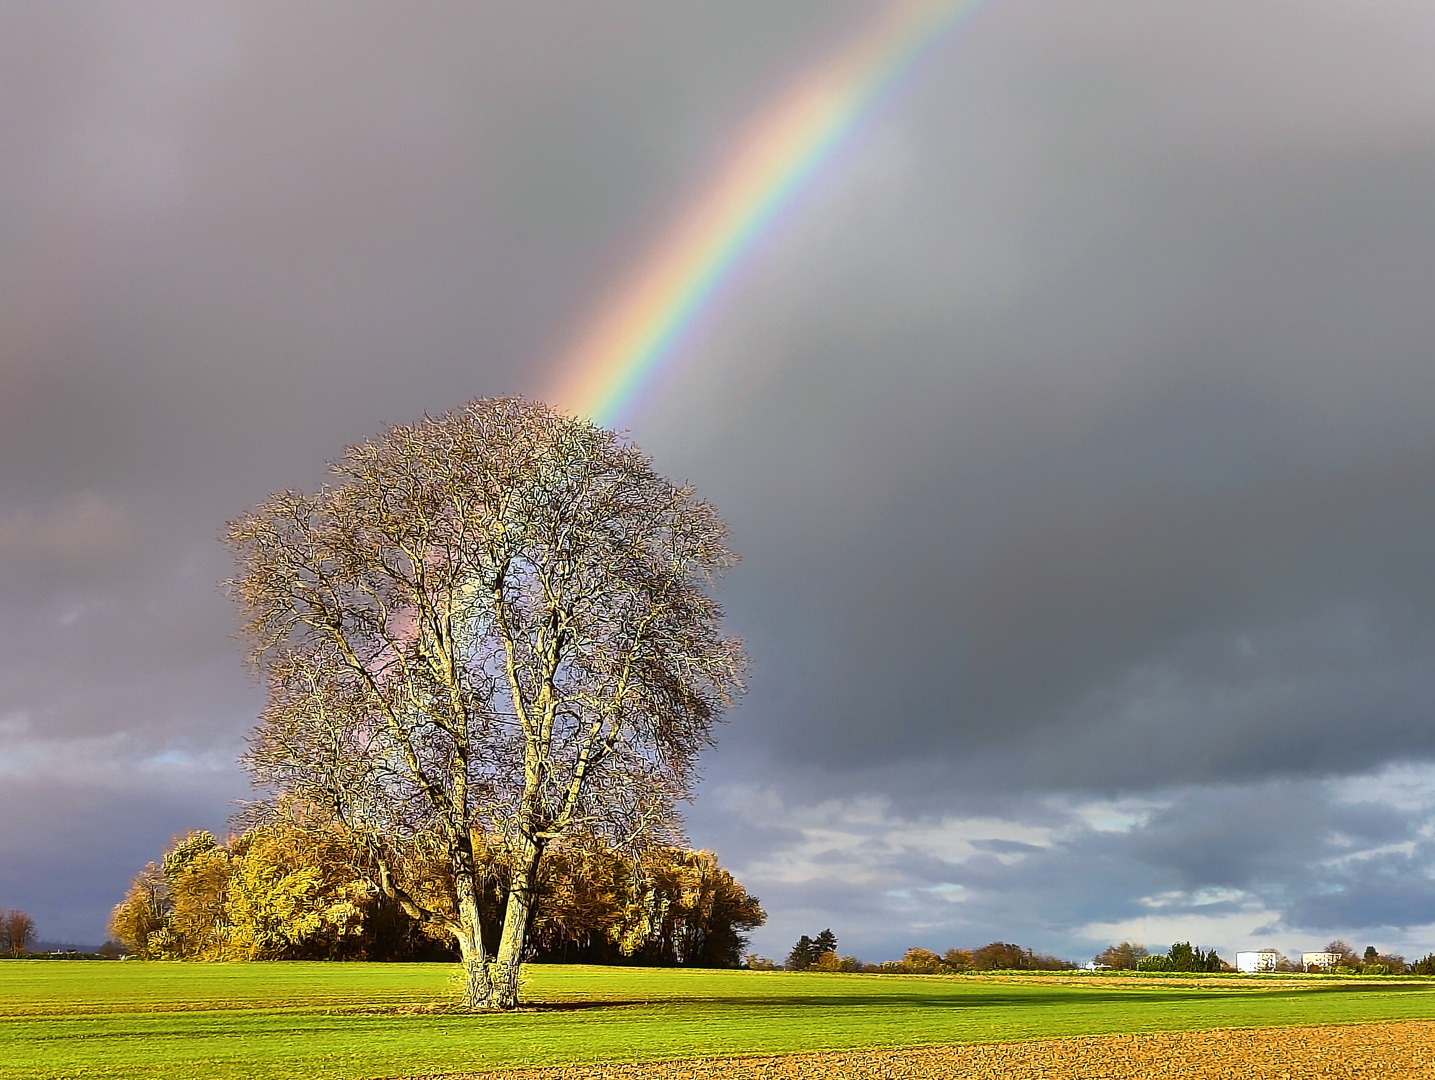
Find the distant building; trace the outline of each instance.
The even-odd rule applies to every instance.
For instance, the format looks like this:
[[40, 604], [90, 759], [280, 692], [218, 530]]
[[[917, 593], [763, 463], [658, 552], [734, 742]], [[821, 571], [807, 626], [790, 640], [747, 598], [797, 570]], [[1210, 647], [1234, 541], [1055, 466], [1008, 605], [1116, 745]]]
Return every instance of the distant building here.
[[1238, 971], [1245, 973], [1274, 972], [1280, 955], [1275, 949], [1264, 949], [1255, 951], [1236, 952], [1236, 966]]
[[1335, 968], [1343, 959], [1342, 954], [1329, 952], [1304, 952], [1302, 956], [1302, 962], [1307, 970], [1314, 969], [1329, 971]]

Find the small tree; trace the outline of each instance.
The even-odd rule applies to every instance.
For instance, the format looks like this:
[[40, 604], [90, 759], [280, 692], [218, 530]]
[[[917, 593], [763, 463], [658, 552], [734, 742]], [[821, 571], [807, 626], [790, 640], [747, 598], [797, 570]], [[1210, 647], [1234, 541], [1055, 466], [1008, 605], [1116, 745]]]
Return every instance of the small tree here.
[[[326, 808], [364, 846], [376, 869], [377, 886], [413, 917], [444, 928], [460, 949], [470, 1007], [513, 1008], [546, 850], [576, 831], [604, 837], [618, 848], [678, 838], [675, 803], [690, 794], [697, 756], [740, 683], [742, 648], [720, 634], [721, 609], [710, 596], [711, 583], [733, 561], [722, 519], [690, 489], [660, 477], [640, 451], [617, 435], [532, 402], [479, 400], [452, 414], [397, 428], [349, 450], [332, 469], [334, 481], [313, 495], [280, 492], [228, 527], [240, 570], [231, 587], [247, 613], [252, 662], [268, 679], [268, 701], [245, 760], [259, 783]], [[496, 834], [514, 857], [493, 970], [479, 917], [483, 894], [472, 838]], [[412, 865], [436, 860], [448, 868], [449, 892], [432, 898], [413, 889]]]
[[901, 972], [911, 974], [937, 974], [942, 964], [942, 958], [936, 953], [921, 947], [913, 947], [906, 950], [903, 957], [898, 966]]
[[1358, 970], [1360, 963], [1359, 954], [1348, 944], [1342, 940], [1337, 939], [1327, 943], [1324, 951], [1336, 955], [1339, 959], [1330, 967], [1331, 972], [1344, 968], [1352, 972]]
[[1140, 960], [1148, 956], [1148, 950], [1141, 944], [1124, 941], [1118, 944], [1109, 946], [1094, 958], [1096, 964], [1114, 970], [1136, 970]]
[[825, 950], [820, 952], [811, 966], [810, 970], [832, 973], [843, 971], [843, 958], [839, 958], [835, 952], [830, 950]]
[[35, 938], [35, 921], [26, 913], [19, 910], [6, 911], [0, 908], [0, 951], [6, 952], [13, 957], [20, 957], [27, 953]]
[[818, 954], [825, 952], [835, 952], [837, 947], [838, 939], [831, 929], [827, 928], [820, 932], [812, 941]]

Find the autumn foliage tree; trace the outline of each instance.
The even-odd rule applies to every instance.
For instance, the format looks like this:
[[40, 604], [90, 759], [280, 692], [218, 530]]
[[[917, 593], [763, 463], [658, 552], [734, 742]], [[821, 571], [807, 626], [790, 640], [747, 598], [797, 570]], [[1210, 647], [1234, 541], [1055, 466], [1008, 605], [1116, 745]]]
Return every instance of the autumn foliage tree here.
[[[734, 561], [721, 517], [689, 488], [661, 478], [638, 449], [617, 435], [534, 402], [479, 400], [454, 413], [395, 428], [346, 452], [317, 494], [277, 493], [228, 528], [239, 569], [231, 587], [247, 614], [253, 662], [268, 680], [268, 701], [246, 759], [258, 782], [327, 809], [373, 860], [380, 889], [413, 917], [442, 928], [461, 950], [469, 1006], [511, 1009], [539, 895], [544, 854], [565, 838], [582, 832], [620, 848], [676, 838], [675, 802], [689, 795], [696, 758], [739, 684], [744, 659], [738, 643], [723, 636], [710, 585]], [[492, 964], [481, 930], [484, 892], [473, 838], [496, 836], [513, 858], [496, 958]], [[413, 867], [436, 860], [446, 867], [449, 893], [421, 895]]]
[[942, 958], [936, 953], [924, 948], [913, 947], [906, 950], [902, 959], [895, 964], [894, 968], [901, 973], [908, 974], [937, 974], [942, 968]]
[[127, 893], [111, 914], [110, 933], [141, 959], [204, 960], [360, 959], [386, 955], [375, 951], [374, 929], [386, 916], [381, 896], [365, 871], [362, 852], [341, 830], [287, 817], [263, 823], [222, 844], [206, 831], [195, 831], [175, 841], [159, 863], [150, 863], [135, 876]]
[[166, 922], [172, 909], [168, 884], [159, 865], [151, 862], [135, 876], [124, 898], [113, 910], [110, 920], [109, 931], [113, 938], [123, 944], [131, 954], [144, 959], [158, 958], [168, 941], [157, 937], [165, 928]]
[[[189, 960], [396, 959], [430, 955], [444, 948], [434, 937], [441, 929], [412, 919], [378, 888], [365, 851], [340, 827], [305, 808], [285, 807], [286, 812], [220, 844], [209, 833], [197, 832], [176, 840], [161, 862], [143, 868], [112, 916], [111, 933], [139, 958]], [[539, 958], [583, 962], [736, 967], [748, 932], [766, 919], [761, 906], [710, 852], [667, 848], [646, 849], [640, 859], [594, 844], [568, 840], [548, 852], [539, 884], [540, 901], [528, 943]], [[492, 943], [501, 935], [502, 900], [513, 874], [508, 852], [487, 837], [474, 838], [484, 892], [482, 936]], [[446, 866], [435, 859], [411, 884], [420, 895], [433, 899], [453, 893]]]
[[900, 961], [889, 961], [881, 965], [884, 971], [909, 974], [954, 974], [979, 971], [1018, 970], [1061, 970], [1074, 966], [1058, 957], [1038, 953], [1015, 944], [997, 941], [975, 949], [948, 949], [942, 956], [921, 947], [908, 949]]
[[766, 916], [760, 905], [711, 852], [668, 848], [649, 849], [638, 859], [593, 843], [579, 845], [565, 843], [550, 853], [541, 880], [541, 898], [529, 941], [533, 951], [551, 958], [593, 963], [632, 962], [664, 966], [737, 967], [748, 942], [746, 932], [763, 924]]

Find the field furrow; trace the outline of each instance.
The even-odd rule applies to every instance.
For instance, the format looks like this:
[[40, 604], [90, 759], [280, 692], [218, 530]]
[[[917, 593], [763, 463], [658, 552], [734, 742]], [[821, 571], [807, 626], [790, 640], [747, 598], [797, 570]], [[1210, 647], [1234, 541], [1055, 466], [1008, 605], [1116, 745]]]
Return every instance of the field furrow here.
[[559, 1067], [409, 1078], [413, 1080], [796, 1080], [803, 1077], [830, 1080], [1099, 1080], [1400, 1080], [1435, 1079], [1435, 1021], [1374, 1024], [1178, 1032], [888, 1050], [689, 1060], [625, 1065]]

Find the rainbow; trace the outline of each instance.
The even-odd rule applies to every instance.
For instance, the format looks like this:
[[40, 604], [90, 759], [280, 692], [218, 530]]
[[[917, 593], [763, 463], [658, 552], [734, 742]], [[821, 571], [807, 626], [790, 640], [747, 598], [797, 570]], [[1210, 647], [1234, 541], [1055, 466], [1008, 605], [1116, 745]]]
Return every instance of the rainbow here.
[[897, 0], [887, 5], [873, 23], [801, 78], [750, 123], [714, 181], [703, 191], [610, 302], [604, 305], [560, 366], [560, 378], [550, 399], [564, 410], [609, 426], [621, 420], [675, 355], [684, 336], [753, 246], [772, 228], [868, 110], [942, 34], [980, 6], [981, 0]]

